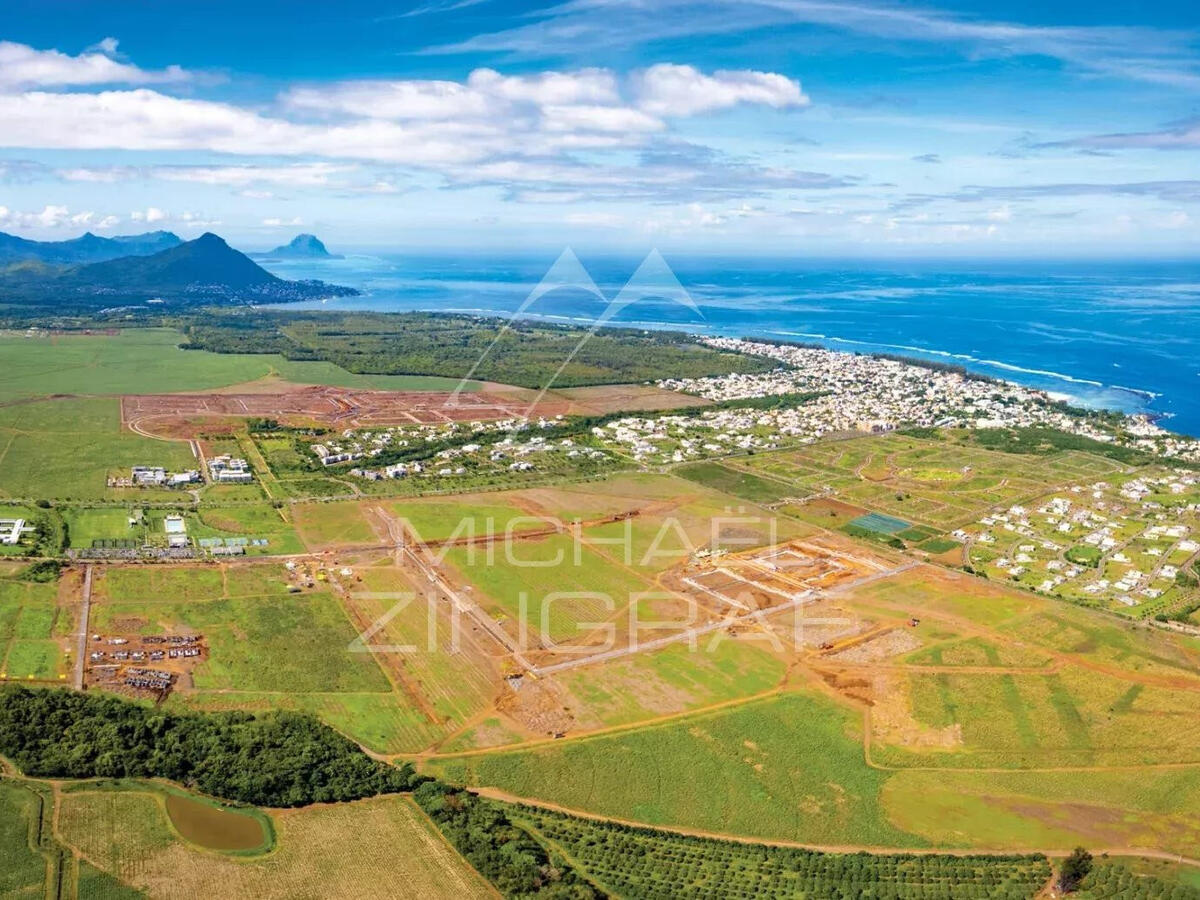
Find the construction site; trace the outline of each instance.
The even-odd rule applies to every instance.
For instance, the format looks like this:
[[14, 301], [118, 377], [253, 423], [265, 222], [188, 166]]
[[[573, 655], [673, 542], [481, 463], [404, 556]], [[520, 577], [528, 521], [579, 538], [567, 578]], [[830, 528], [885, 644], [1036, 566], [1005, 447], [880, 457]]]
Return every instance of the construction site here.
[[108, 635], [94, 634], [90, 638], [84, 672], [84, 685], [143, 699], [163, 701], [181, 681], [189, 676], [195, 665], [207, 658], [208, 648], [203, 635]]
[[295, 425], [319, 425], [341, 429], [388, 425], [425, 424], [499, 420], [522, 416], [551, 417], [568, 413], [570, 402], [554, 395], [540, 398], [534, 392], [517, 389], [452, 392], [436, 391], [387, 391], [357, 390], [324, 386], [295, 386], [285, 390], [183, 394], [129, 395], [122, 397], [122, 421], [138, 432], [174, 436], [180, 426], [231, 418], [267, 417]]

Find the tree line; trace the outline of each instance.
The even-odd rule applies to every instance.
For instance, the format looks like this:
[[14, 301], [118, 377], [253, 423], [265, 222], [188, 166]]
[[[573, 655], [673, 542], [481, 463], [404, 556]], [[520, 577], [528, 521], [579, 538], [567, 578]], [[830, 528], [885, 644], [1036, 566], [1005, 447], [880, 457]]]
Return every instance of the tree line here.
[[396, 767], [371, 759], [358, 746], [310, 715], [281, 711], [256, 716], [245, 712], [193, 713], [171, 712], [99, 694], [11, 686], [0, 689], [0, 752], [29, 776], [49, 778], [165, 778], [227, 801], [270, 807], [295, 807], [321, 802], [336, 802], [411, 790], [422, 780], [408, 764]]

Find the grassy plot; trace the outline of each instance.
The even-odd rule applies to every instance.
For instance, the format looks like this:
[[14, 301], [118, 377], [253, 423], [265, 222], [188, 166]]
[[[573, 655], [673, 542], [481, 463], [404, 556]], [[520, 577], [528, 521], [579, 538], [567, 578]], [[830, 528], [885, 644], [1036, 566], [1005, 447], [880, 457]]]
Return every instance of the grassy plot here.
[[743, 471], [739, 471], [717, 463], [708, 462], [682, 466], [674, 470], [677, 475], [699, 484], [759, 503], [772, 503], [794, 495], [796, 492], [790, 485]]
[[275, 554], [291, 554], [303, 552], [304, 548], [292, 525], [281, 510], [265, 504], [230, 506], [203, 506], [198, 515], [200, 527], [188, 532], [194, 538], [225, 537], [244, 537], [251, 540], [266, 540], [266, 545], [252, 545], [247, 547], [247, 553], [260, 552]]
[[460, 898], [490, 897], [495, 895], [463, 859], [449, 847], [409, 799], [397, 796], [271, 814], [277, 842], [277, 850], [265, 856], [236, 858], [195, 848], [170, 827], [161, 806], [151, 794], [87, 789], [62, 795], [59, 827], [60, 837], [96, 868], [156, 897], [234, 896], [272, 898], [307, 897], [394, 898], [398, 884], [408, 896]]
[[899, 772], [888, 780], [881, 798], [887, 817], [895, 826], [917, 834], [939, 846], [1025, 848], [1048, 847], [1069, 848], [1081, 843], [1098, 847], [1145, 847], [1191, 855], [1200, 844], [1200, 767], [1149, 772], [1135, 770], [1014, 773], [970, 772]]
[[224, 576], [221, 568], [214, 565], [197, 565], [193, 566], [110, 566], [98, 571], [93, 580], [94, 597], [99, 600], [132, 604], [151, 602], [182, 602], [210, 599], [224, 595]]
[[506, 545], [492, 562], [476, 547], [454, 548], [447, 553], [447, 561], [459, 571], [461, 577], [476, 586], [493, 615], [515, 628], [519, 622], [526, 622], [531, 631], [557, 642], [578, 638], [630, 604], [637, 596], [654, 590], [654, 585], [633, 571], [616, 567], [599, 554], [585, 546], [578, 546], [570, 535], [559, 534]]
[[47, 878], [47, 861], [35, 847], [35, 837], [38, 833], [43, 801], [37, 794], [12, 781], [0, 779], [0, 896], [16, 898], [38, 898], [43, 897]]
[[864, 765], [856, 717], [822, 696], [796, 693], [674, 723], [521, 751], [501, 751], [477, 757], [447, 758], [429, 762], [432, 773], [582, 810], [657, 825], [675, 825], [741, 835], [834, 844], [920, 845], [922, 840], [887, 823], [878, 797], [888, 775]]
[[308, 550], [315, 551], [382, 544], [384, 540], [374, 531], [364, 513], [364, 506], [357, 502], [332, 502], [323, 503], [298, 504], [291, 508], [292, 517], [301, 540]]
[[0, 495], [15, 497], [93, 499], [116, 495], [105, 485], [109, 472], [118, 471], [127, 476], [129, 467], [136, 465], [158, 465], [175, 471], [195, 466], [195, 461], [186, 444], [149, 439], [121, 429], [118, 398], [69, 398], [26, 403], [0, 408]]
[[463, 494], [448, 498], [430, 498], [410, 501], [384, 502], [385, 509], [394, 517], [405, 521], [409, 530], [423, 541], [441, 540], [446, 538], [512, 534], [541, 530], [553, 524], [513, 503], [520, 495], [497, 493], [480, 495]]
[[1065, 450], [1043, 458], [1034, 470], [1021, 455], [984, 449], [951, 436], [924, 439], [900, 433], [841, 441], [817, 443], [799, 449], [762, 454], [736, 461], [738, 468], [780, 479], [783, 491], [798, 496], [832, 491], [839, 501], [944, 531], [972, 520], [994, 506], [1011, 504], [1079, 478], [1097, 477], [1119, 471], [1119, 464], [1075, 450]]
[[1136, 684], [1097, 672], [1068, 666], [1058, 673], [1043, 675], [935, 674], [910, 678], [914, 716], [932, 727], [960, 726], [961, 744], [950, 754], [907, 756], [880, 746], [875, 758], [898, 765], [942, 765], [956, 767], [1042, 767], [1072, 765], [1151, 765], [1165, 763], [1200, 763], [1200, 725], [1192, 721], [1197, 692]]
[[33, 680], [56, 681], [65, 673], [68, 666], [63, 644], [57, 639], [60, 635], [60, 621], [70, 618], [57, 604], [57, 583], [36, 583], [0, 579], [0, 678], [11, 680]]
[[785, 676], [785, 662], [768, 649], [749, 640], [727, 638], [710, 648], [707, 641], [694, 651], [683, 642], [658, 651], [638, 654], [598, 666], [570, 671], [556, 677], [577, 702], [576, 717], [584, 727], [602, 727], [627, 724], [666, 714], [670, 714], [761, 693], [778, 686]]
[[197, 689], [295, 693], [387, 691], [390, 687], [371, 655], [350, 653], [349, 644], [358, 635], [334, 596], [319, 592], [284, 596], [219, 597], [202, 602], [170, 600], [143, 602], [112, 601], [93, 607], [93, 628], [100, 633], [132, 631], [152, 633], [171, 628], [203, 633], [209, 648], [209, 657], [197, 666], [192, 677]]
[[[130, 394], [193, 391], [217, 388], [258, 379], [272, 374], [297, 383], [396, 390], [453, 390], [458, 384], [457, 379], [417, 376], [354, 375], [329, 362], [288, 360], [274, 354], [223, 354], [178, 349], [185, 335], [170, 329], [131, 329], [115, 335], [77, 335], [36, 338], [0, 334], [0, 355], [5, 361], [5, 370], [0, 379], [0, 400], [60, 394]], [[472, 390], [478, 385], [471, 383], [465, 389]]]

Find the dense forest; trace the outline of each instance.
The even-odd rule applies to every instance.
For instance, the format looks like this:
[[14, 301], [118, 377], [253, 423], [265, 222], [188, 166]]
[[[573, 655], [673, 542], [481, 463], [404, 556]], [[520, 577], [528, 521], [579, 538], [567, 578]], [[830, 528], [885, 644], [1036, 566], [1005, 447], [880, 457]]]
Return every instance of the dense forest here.
[[509, 818], [503, 804], [495, 804], [467, 791], [435, 782], [427, 782], [416, 789], [414, 798], [456, 849], [506, 897], [521, 900], [525, 898], [568, 898], [572, 900], [591, 900], [608, 896], [584, 880], [564, 858], [551, 858], [545, 847]]
[[12, 760], [27, 776], [52, 778], [155, 777], [169, 779], [224, 800], [269, 807], [293, 807], [319, 802], [347, 801], [380, 794], [412, 790], [422, 779], [409, 766], [395, 767], [370, 759], [359, 747], [311, 716], [282, 711], [259, 716], [244, 713], [175, 713], [136, 704], [111, 696], [15, 686], [0, 689], [0, 754]]
[[256, 309], [251, 315], [233, 311], [171, 321], [189, 335], [185, 347], [224, 353], [277, 353], [294, 360], [327, 360], [353, 373], [471, 377], [537, 389], [552, 382], [557, 387], [642, 382], [655, 379], [769, 371], [779, 366], [776, 361], [707, 348], [682, 333], [621, 328], [602, 329], [589, 337], [587, 329], [542, 323], [513, 322], [473, 316], [417, 313], [270, 312]]

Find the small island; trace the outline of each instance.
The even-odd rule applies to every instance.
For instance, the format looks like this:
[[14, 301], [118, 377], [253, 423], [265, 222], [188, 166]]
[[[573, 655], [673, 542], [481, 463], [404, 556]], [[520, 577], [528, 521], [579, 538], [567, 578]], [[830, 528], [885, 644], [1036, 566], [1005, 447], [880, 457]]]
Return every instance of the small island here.
[[329, 253], [322, 241], [313, 234], [301, 233], [286, 245], [281, 245], [266, 253], [251, 254], [256, 257], [267, 259], [343, 259], [342, 255]]

